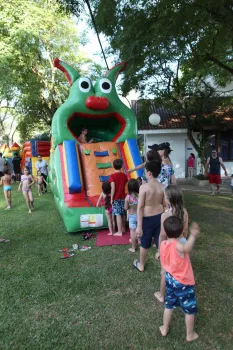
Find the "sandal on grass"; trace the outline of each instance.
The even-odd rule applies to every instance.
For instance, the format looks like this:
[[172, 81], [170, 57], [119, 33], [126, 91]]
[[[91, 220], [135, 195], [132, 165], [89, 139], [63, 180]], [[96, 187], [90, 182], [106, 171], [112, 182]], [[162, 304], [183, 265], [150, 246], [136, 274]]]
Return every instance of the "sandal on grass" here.
[[73, 251], [73, 249], [69, 248], [62, 248], [64, 249], [59, 249], [58, 252], [68, 253]]
[[92, 248], [87, 246], [82, 246], [80, 250], [81, 251], [86, 251]]
[[0, 243], [7, 243], [11, 241], [9, 240], [4, 238], [0, 238]]
[[66, 259], [71, 257], [75, 255], [72, 253], [66, 253], [64, 254], [59, 258], [64, 259]]

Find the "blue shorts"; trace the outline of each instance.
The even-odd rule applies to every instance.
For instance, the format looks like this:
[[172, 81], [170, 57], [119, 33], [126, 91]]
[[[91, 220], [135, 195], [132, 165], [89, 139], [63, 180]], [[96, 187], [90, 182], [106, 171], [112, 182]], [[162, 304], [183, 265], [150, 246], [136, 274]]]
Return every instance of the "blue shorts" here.
[[117, 199], [119, 200], [115, 200], [113, 201], [112, 210], [112, 214], [115, 215], [125, 215], [125, 211], [124, 207], [125, 201], [124, 199]]
[[3, 190], [6, 191], [11, 191], [11, 186], [9, 184], [8, 186], [4, 186]]
[[136, 229], [137, 225], [137, 214], [129, 214], [129, 228], [132, 229]]
[[184, 313], [187, 314], [192, 315], [197, 313], [198, 311], [196, 298], [195, 293], [195, 289], [193, 285], [185, 285], [177, 281], [170, 273], [166, 272], [166, 289], [165, 304], [165, 308], [169, 309], [173, 309], [178, 307], [181, 306], [183, 310]]
[[147, 249], [151, 247], [152, 239], [154, 236], [154, 241], [156, 245], [157, 249], [158, 247], [159, 238], [161, 226], [161, 214], [158, 214], [154, 216], [143, 217], [142, 226], [143, 234], [141, 238], [141, 247]]

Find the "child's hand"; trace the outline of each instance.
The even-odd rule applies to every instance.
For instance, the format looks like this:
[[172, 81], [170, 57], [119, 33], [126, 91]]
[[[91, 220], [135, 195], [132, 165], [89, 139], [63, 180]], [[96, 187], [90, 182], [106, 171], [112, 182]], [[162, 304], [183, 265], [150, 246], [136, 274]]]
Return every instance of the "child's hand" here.
[[142, 236], [143, 232], [141, 228], [137, 227], [136, 230], [136, 237], [138, 238]]
[[131, 173], [133, 172], [132, 169], [130, 169], [126, 172]]
[[195, 222], [194, 221], [191, 225], [190, 230], [190, 234], [196, 237], [197, 238], [200, 234], [200, 230], [199, 225]]

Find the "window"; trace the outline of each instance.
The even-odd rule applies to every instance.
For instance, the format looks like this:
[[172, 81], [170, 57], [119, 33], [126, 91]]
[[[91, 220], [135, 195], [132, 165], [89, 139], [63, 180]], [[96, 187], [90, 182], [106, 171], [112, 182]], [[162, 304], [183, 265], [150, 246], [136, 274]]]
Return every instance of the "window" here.
[[220, 150], [221, 148], [220, 156], [221, 156], [223, 160], [227, 161], [228, 160], [233, 160], [233, 131], [231, 130], [226, 131], [220, 132]]

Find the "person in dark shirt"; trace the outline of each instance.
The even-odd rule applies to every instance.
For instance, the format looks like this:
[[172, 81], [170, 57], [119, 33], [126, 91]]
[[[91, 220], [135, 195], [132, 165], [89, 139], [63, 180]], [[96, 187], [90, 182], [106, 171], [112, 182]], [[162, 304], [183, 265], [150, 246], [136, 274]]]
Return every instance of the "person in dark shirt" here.
[[[207, 160], [207, 162], [205, 168], [205, 176], [209, 178], [209, 184], [210, 182], [212, 188], [212, 192], [211, 195], [214, 196], [215, 194], [215, 185], [216, 187], [216, 193], [221, 195], [220, 191], [221, 177], [221, 166], [225, 172], [225, 176], [228, 176], [228, 174], [222, 159], [223, 158], [219, 157], [216, 149], [212, 149], [211, 155]], [[209, 174], [208, 171], [208, 167], [209, 169]]]
[[18, 153], [15, 153], [15, 155], [12, 161], [14, 174], [15, 174], [15, 179], [17, 182], [20, 181], [21, 171], [20, 167], [21, 163], [21, 159]]

